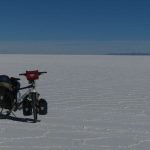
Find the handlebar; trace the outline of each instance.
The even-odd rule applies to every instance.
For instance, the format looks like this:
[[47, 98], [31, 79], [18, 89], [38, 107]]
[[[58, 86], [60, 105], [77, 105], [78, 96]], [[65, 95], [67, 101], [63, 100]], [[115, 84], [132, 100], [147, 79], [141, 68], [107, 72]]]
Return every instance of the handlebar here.
[[22, 76], [20, 75], [26, 75], [26, 73], [22, 73], [18, 75]]
[[[18, 75], [22, 76], [26, 76], [28, 74], [26, 73], [21, 73]], [[38, 75], [42, 75], [43, 74], [48, 72], [38, 72]]]
[[26, 71], [26, 73], [22, 73], [18, 75], [23, 76], [24, 76], [28, 79], [27, 80], [31, 81], [38, 80], [40, 75], [45, 74], [43, 73], [48, 73], [46, 72], [40, 72], [37, 70], [34, 70], [30, 71]]
[[48, 72], [39, 72], [39, 76], [40, 75]]

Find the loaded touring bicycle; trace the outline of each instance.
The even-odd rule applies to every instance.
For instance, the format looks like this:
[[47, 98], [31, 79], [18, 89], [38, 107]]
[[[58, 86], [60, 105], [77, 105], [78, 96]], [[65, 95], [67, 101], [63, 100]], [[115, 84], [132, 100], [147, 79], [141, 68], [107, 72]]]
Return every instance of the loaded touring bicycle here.
[[[4, 118], [6, 118], [12, 114], [15, 115], [14, 112], [22, 109], [24, 117], [25, 116], [29, 116], [33, 115], [33, 122], [37, 122], [38, 117], [36, 116], [41, 115], [46, 115], [47, 113], [47, 102], [45, 99], [41, 98], [39, 93], [36, 90], [36, 80], [38, 80], [40, 75], [41, 75], [48, 72], [39, 72], [38, 70], [34, 70], [32, 71], [27, 71], [24, 73], [18, 74], [21, 76], [25, 76], [28, 81], [29, 85], [25, 87], [20, 87], [20, 85], [19, 78], [10, 77], [6, 75], [0, 75], [0, 115]], [[23, 90], [26, 89], [28, 90], [22, 95], [20, 94], [20, 90]]]

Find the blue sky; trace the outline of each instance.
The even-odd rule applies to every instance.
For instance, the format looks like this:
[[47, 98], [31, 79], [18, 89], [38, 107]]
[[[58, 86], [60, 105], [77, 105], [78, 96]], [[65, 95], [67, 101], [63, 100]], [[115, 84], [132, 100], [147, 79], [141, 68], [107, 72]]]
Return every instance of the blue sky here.
[[0, 0], [0, 52], [7, 53], [37, 53], [84, 53], [97, 54], [95, 53], [128, 52], [133, 51], [145, 53], [150, 51], [150, 1], [146, 0], [88, 0], [41, 0]]

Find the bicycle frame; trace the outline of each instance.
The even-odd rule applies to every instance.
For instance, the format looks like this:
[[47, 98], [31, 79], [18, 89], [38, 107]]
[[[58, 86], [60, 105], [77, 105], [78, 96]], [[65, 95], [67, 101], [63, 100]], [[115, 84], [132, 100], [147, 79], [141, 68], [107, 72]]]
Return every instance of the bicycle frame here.
[[22, 96], [20, 92], [18, 92], [19, 94], [19, 98], [17, 98], [17, 101], [21, 103], [22, 103], [25, 98], [26, 97], [31, 93], [38, 93], [36, 89], [36, 82], [34, 81], [29, 85], [25, 87], [19, 89], [21, 90], [28, 89]]

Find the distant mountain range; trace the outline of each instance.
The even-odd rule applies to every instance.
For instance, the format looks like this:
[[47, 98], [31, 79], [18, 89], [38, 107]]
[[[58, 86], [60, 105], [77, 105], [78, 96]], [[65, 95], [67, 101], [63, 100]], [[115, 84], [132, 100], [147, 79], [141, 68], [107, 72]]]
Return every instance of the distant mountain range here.
[[105, 55], [150, 55], [150, 53], [136, 53], [132, 52], [130, 53], [109, 53]]
[[0, 54], [25, 54], [29, 55], [27, 54], [32, 55], [36, 54], [39, 55], [45, 55], [43, 54], [50, 55], [130, 55], [134, 56], [141, 55], [150, 55], [150, 52], [117, 52], [119, 51], [115, 52], [111, 52], [99, 51], [58, 51], [60, 50], [54, 51], [13, 51], [9, 52], [4, 50], [5, 51], [0, 51]]

